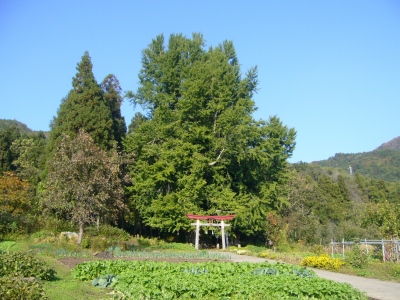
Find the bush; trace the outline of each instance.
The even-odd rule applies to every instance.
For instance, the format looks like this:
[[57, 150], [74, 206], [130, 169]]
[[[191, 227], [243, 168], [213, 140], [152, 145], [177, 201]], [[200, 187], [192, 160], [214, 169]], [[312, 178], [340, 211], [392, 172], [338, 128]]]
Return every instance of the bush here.
[[346, 255], [345, 261], [350, 265], [355, 268], [363, 268], [368, 266], [368, 255], [356, 244], [355, 246], [354, 244], [352, 251], [349, 251]]
[[123, 247], [125, 247], [126, 242], [133, 238], [127, 232], [122, 229], [108, 225], [102, 225], [98, 227], [92, 226], [88, 227], [85, 232], [84, 237], [81, 243], [82, 248], [90, 248], [95, 251], [105, 251], [108, 247], [116, 245]]
[[29, 254], [25, 253], [11, 253], [0, 254], [0, 277], [33, 277], [38, 278], [44, 280], [50, 280], [54, 279], [56, 274], [55, 270], [47, 266], [47, 265], [42, 259], [36, 258]]
[[316, 245], [312, 246], [312, 247], [311, 251], [318, 256], [323, 254], [324, 252], [323, 246], [321, 245]]
[[301, 263], [302, 266], [314, 267], [323, 269], [336, 271], [340, 269], [340, 267], [344, 265], [346, 263], [342, 260], [337, 258], [332, 258], [327, 255], [320, 255], [318, 256], [312, 256], [304, 258], [302, 262]]
[[106, 237], [100, 236], [97, 236], [88, 238], [89, 240], [90, 246], [92, 250], [97, 251], [104, 251], [109, 247], [115, 244], [115, 242], [114, 241], [110, 239], [106, 239]]
[[90, 236], [100, 236], [117, 241], [127, 241], [131, 239], [132, 237], [125, 230], [109, 225], [100, 225], [98, 229], [94, 226], [91, 226], [86, 229], [85, 235]]
[[44, 293], [42, 284], [33, 278], [25, 278], [18, 277], [14, 278], [0, 278], [0, 298], [3, 300], [28, 299], [34, 300], [39, 299], [43, 300], [44, 299], [48, 299]]

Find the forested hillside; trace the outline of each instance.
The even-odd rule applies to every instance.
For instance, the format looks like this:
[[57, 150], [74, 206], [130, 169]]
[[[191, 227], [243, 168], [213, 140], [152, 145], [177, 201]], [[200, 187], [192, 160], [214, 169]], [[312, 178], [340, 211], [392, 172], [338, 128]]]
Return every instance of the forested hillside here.
[[300, 163], [293, 165], [293, 176], [289, 186], [289, 205], [283, 214], [282, 219], [288, 230], [288, 235], [291, 240], [301, 239], [309, 243], [316, 243], [320, 242], [327, 243], [332, 239], [339, 240], [343, 239], [350, 240], [360, 238], [377, 238], [397, 236], [400, 234], [400, 224], [398, 220], [400, 216], [400, 183], [386, 182], [382, 180], [369, 178], [357, 173], [350, 175], [348, 171], [330, 167], [323, 167], [312, 164]]
[[378, 150], [391, 149], [395, 150], [400, 151], [400, 136], [398, 137], [393, 139], [388, 142], [384, 143], [375, 150]]
[[350, 166], [353, 173], [358, 173], [371, 178], [380, 179], [387, 181], [396, 182], [400, 181], [400, 136], [388, 142], [383, 144], [373, 151], [353, 154], [349, 154], [339, 153], [332, 157], [326, 160], [313, 162], [312, 164], [323, 166], [327, 166], [341, 169], [344, 171], [350, 172]]
[[30, 129], [29, 129], [27, 125], [20, 122], [16, 120], [0, 119], [0, 131], [5, 131], [9, 129], [10, 128], [15, 127], [19, 129], [20, 134], [24, 134], [28, 135], [33, 133], [34, 132]]
[[296, 130], [284, 125], [277, 115], [265, 120], [255, 120], [252, 115], [256, 109], [253, 97], [258, 87], [257, 67], [242, 72], [232, 41], [225, 41], [215, 47], [206, 47], [202, 34], [194, 34], [190, 39], [177, 33], [166, 41], [162, 35], [156, 37], [143, 52], [138, 89], [125, 95], [133, 104], [142, 106], [143, 113], [136, 113], [127, 129], [120, 107], [124, 98], [117, 77], [111, 73], [100, 83], [95, 79], [90, 54], [86, 51], [77, 65], [70, 89], [51, 123], [51, 130], [48, 138], [41, 132], [31, 132], [25, 124], [16, 121], [0, 120], [0, 235], [35, 232], [41, 230], [78, 230], [80, 243], [88, 225], [110, 224], [121, 227], [131, 233], [189, 242], [193, 228], [186, 214], [212, 215], [236, 214], [228, 233], [236, 241], [256, 243], [271, 241], [279, 247], [288, 247], [296, 243], [329, 243], [331, 239], [386, 238], [400, 235], [400, 153], [396, 139], [369, 153], [353, 154], [341, 154], [322, 162], [289, 164], [288, 160], [295, 149]]

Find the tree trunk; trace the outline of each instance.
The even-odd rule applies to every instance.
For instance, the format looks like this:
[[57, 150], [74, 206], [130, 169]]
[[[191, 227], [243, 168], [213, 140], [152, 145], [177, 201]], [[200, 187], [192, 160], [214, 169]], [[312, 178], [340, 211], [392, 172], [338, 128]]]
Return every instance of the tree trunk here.
[[77, 243], [80, 245], [81, 243], [84, 231], [84, 224], [82, 221], [79, 225], [79, 230], [78, 239]]

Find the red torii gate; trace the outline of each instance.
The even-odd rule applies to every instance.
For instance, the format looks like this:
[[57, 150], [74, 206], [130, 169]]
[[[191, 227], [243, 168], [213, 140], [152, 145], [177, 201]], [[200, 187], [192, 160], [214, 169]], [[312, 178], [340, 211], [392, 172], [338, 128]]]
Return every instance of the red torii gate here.
[[[223, 228], [230, 226], [230, 224], [225, 224], [225, 221], [232, 220], [235, 216], [236, 215], [216, 216], [206, 216], [190, 214], [186, 214], [186, 216], [190, 219], [196, 220], [196, 223], [191, 223], [192, 226], [196, 226], [196, 232], [195, 247], [198, 251], [199, 248], [199, 244], [200, 226], [212, 226], [221, 227], [222, 241], [222, 249], [226, 249], [225, 240], [225, 229]], [[200, 223], [200, 220], [208, 220], [208, 223]], [[213, 220], [220, 221], [220, 223], [212, 223]]]

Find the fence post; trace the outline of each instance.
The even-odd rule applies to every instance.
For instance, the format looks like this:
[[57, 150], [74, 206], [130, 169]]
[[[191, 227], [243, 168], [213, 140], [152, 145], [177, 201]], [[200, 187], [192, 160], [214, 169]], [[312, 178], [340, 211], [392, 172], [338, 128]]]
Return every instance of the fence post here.
[[369, 254], [367, 241], [365, 238], [365, 242], [367, 255]]
[[331, 256], [333, 259], [334, 255], [334, 248], [333, 239], [331, 239], [331, 246], [332, 252]]
[[382, 248], [383, 260], [384, 264], [386, 260], [385, 257], [385, 252], [384, 241], [382, 238]]
[[342, 240], [342, 250], [343, 260], [345, 257], [345, 248], [344, 237]]

